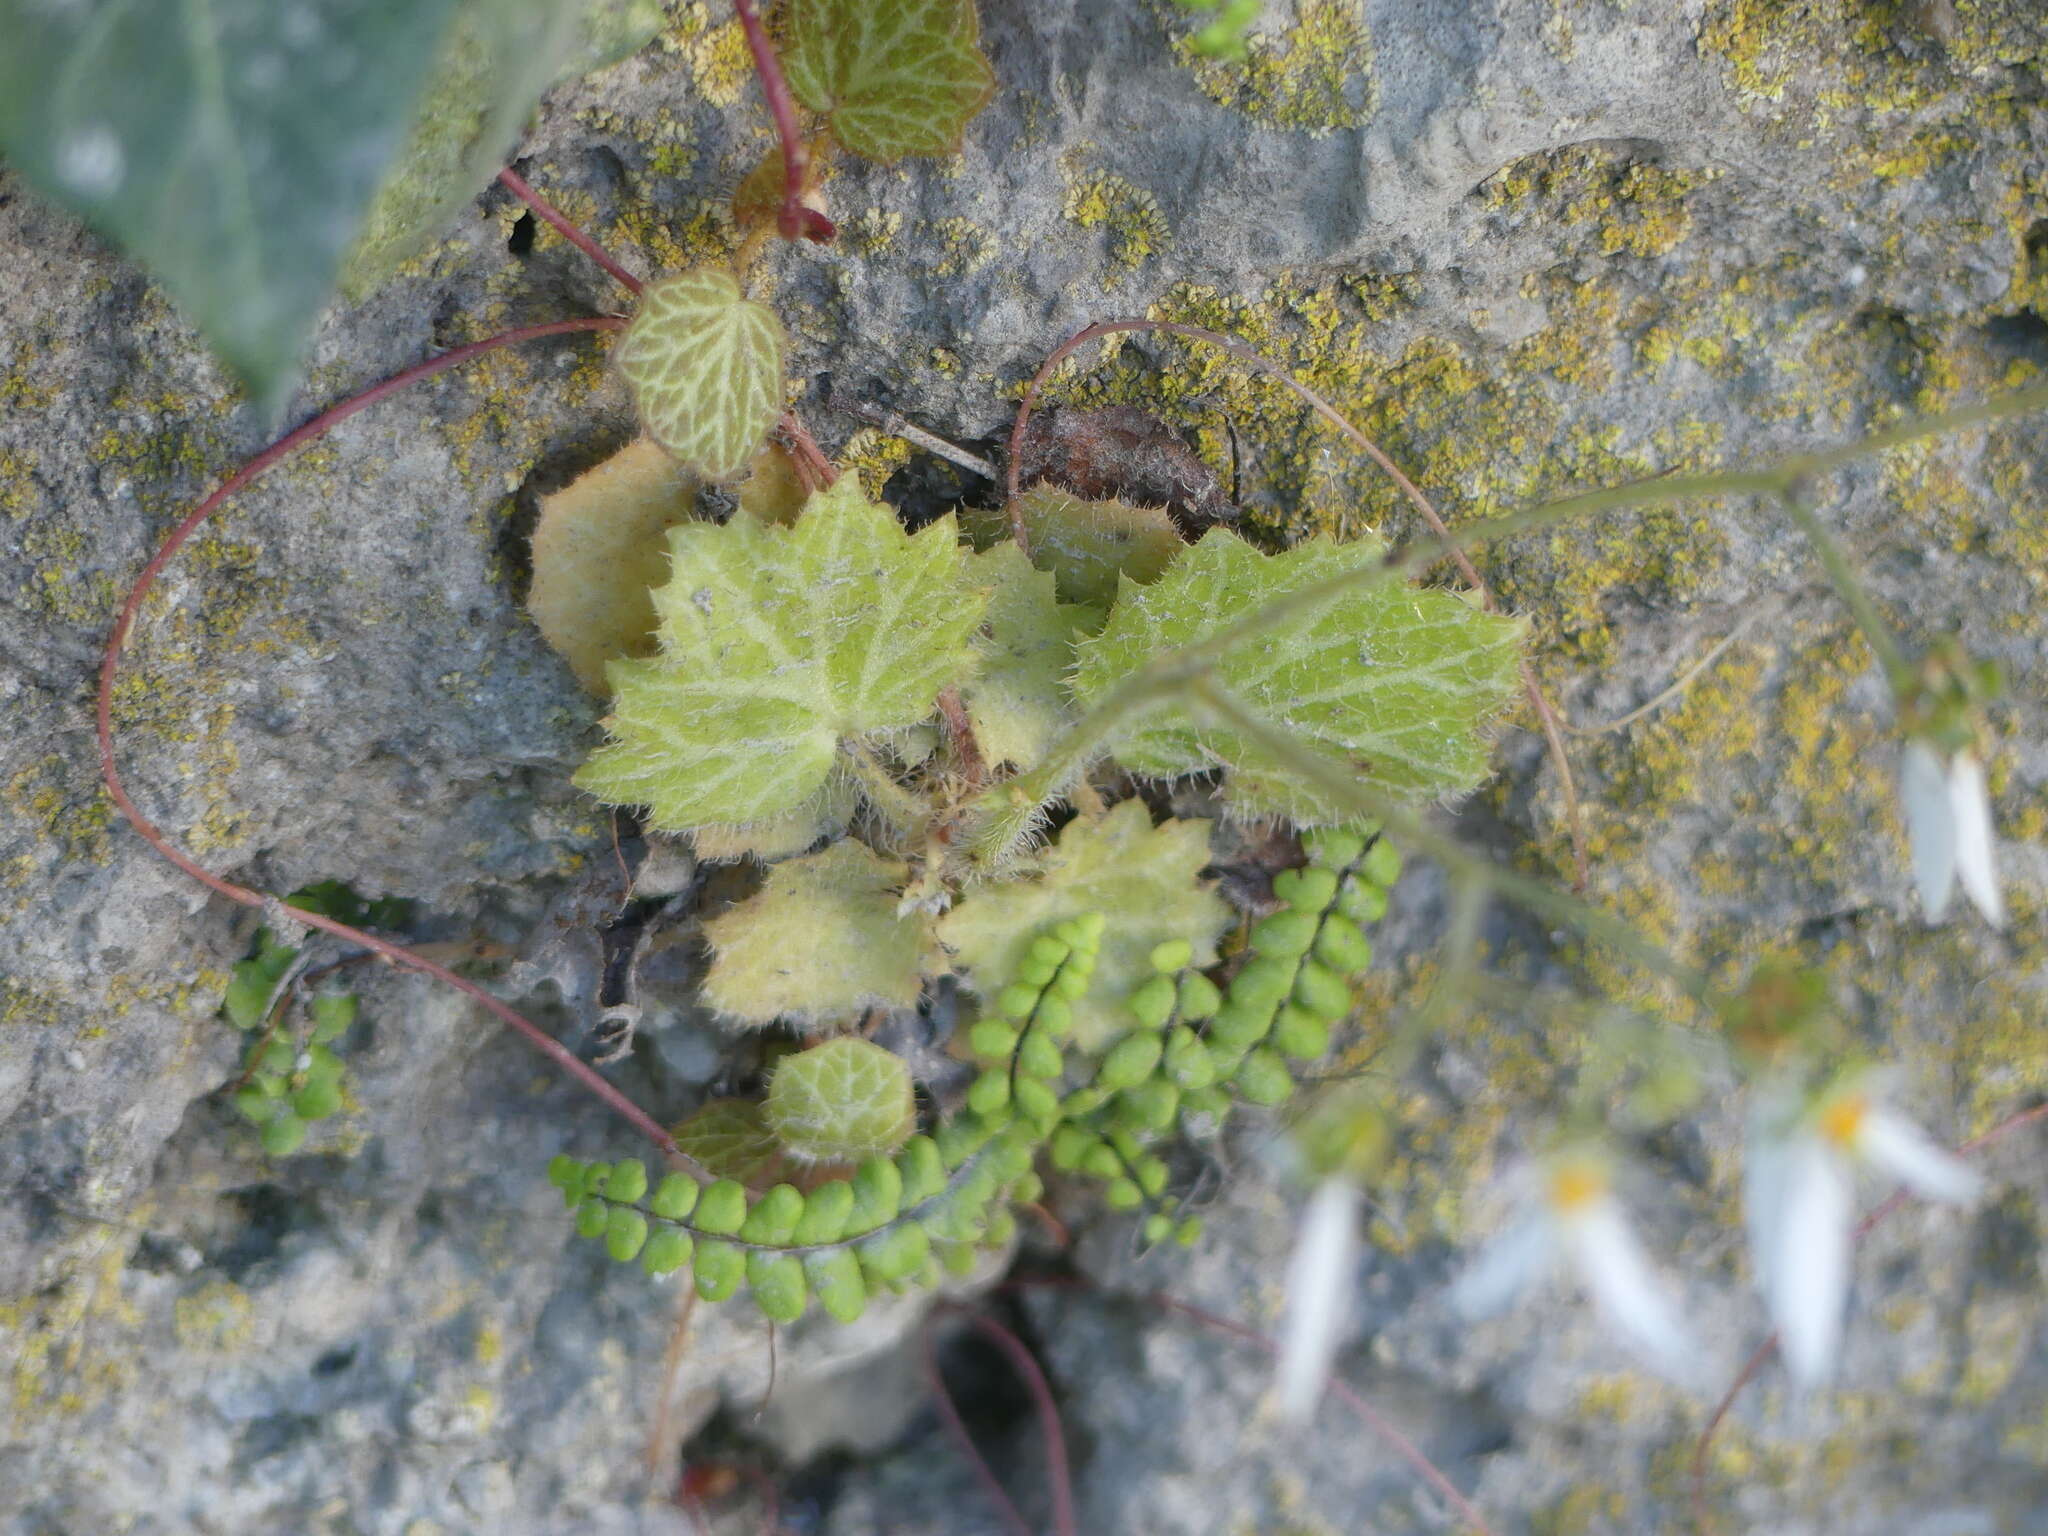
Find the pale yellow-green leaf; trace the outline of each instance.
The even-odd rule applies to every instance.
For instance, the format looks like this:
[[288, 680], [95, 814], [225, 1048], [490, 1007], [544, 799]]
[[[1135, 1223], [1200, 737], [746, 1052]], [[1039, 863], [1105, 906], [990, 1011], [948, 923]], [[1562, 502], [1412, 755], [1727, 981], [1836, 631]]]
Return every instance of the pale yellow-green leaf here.
[[531, 546], [533, 577], [527, 605], [544, 638], [566, 659], [585, 688], [598, 695], [607, 692], [605, 666], [611, 659], [652, 653], [655, 648], [655, 612], [651, 591], [668, 578], [667, 529], [692, 518], [699, 478], [651, 440], [642, 437], [556, 493], [543, 498]]
[[1142, 801], [1119, 802], [1097, 822], [1078, 817], [1063, 830], [1058, 841], [1012, 879], [972, 887], [939, 922], [939, 938], [954, 954], [973, 988], [988, 1001], [1015, 978], [1034, 939], [1061, 920], [1100, 911], [1108, 918], [1093, 982], [1087, 995], [1073, 1005], [1077, 1044], [1095, 1051], [1130, 1024], [1121, 1002], [1152, 973], [1150, 953], [1159, 943], [1182, 938], [1194, 945], [1194, 964], [1205, 967], [1216, 959], [1216, 942], [1231, 920], [1230, 908], [1197, 877], [1210, 860], [1207, 820], [1168, 820], [1155, 828]]
[[919, 725], [931, 714], [939, 690], [964, 678], [974, 665], [968, 638], [982, 616], [988, 594], [973, 583], [950, 515], [913, 535], [846, 477], [810, 499], [793, 528], [769, 527], [743, 516], [721, 525], [685, 524], [671, 531], [671, 580], [655, 594], [661, 650], [655, 658], [613, 663], [612, 743], [596, 752], [576, 778], [581, 787], [613, 803], [644, 805], [660, 830], [746, 827], [801, 811], [811, 803], [839, 762], [842, 744]]
[[[1106, 607], [1115, 600], [1120, 575], [1142, 584], [1154, 581], [1186, 546], [1163, 509], [1133, 507], [1117, 501], [1086, 501], [1042, 484], [1027, 491], [1018, 500], [1033, 565], [1054, 575], [1061, 601]], [[977, 546], [987, 548], [1013, 537], [1008, 512], [999, 506], [964, 513], [964, 527]]]
[[850, 824], [859, 804], [858, 791], [849, 776], [836, 774], [829, 778], [823, 788], [799, 810], [745, 827], [698, 827], [691, 836], [698, 857], [711, 863], [749, 858], [769, 864], [806, 851], [826, 837], [841, 834]]
[[940, 155], [956, 152], [967, 122], [984, 106], [995, 88], [993, 73], [979, 48], [979, 20], [972, 0], [793, 0], [789, 15], [789, 43], [782, 60], [792, 90], [804, 104], [826, 115], [835, 138], [846, 148], [869, 159], [888, 163], [908, 155]]
[[745, 298], [733, 274], [722, 269], [702, 268], [646, 287], [636, 316], [615, 351], [615, 361], [630, 388], [647, 434], [712, 480], [731, 480], [747, 468], [783, 408], [783, 328], [771, 308]]
[[851, 1163], [895, 1153], [917, 1129], [911, 1072], [901, 1058], [863, 1038], [833, 1039], [783, 1058], [776, 1066], [764, 1107], [764, 1118], [790, 1155], [807, 1163]]
[[[1487, 746], [1480, 729], [1512, 695], [1517, 682], [1523, 629], [1519, 621], [1486, 613], [1452, 592], [1384, 582], [1303, 607], [1285, 623], [1219, 658], [1217, 679], [1252, 708], [1317, 751], [1338, 756], [1374, 787], [1413, 802], [1469, 791], [1487, 772]], [[1125, 586], [1103, 630], [1080, 641], [1073, 683], [1078, 700], [1090, 706], [1157, 654], [1207, 639], [1249, 613], [1339, 573], [1377, 565], [1385, 547], [1371, 538], [1338, 545], [1323, 535], [1276, 555], [1263, 554], [1229, 532], [1211, 530], [1151, 586]], [[1132, 772], [1168, 777], [1222, 767], [1224, 797], [1240, 813], [1315, 825], [1356, 819], [1304, 773], [1203, 715], [1193, 703], [1170, 701], [1121, 730], [1110, 744], [1115, 759]]]
[[1065, 677], [1072, 667], [1076, 636], [1100, 626], [1104, 614], [1098, 609], [1058, 603], [1053, 576], [1033, 568], [1014, 544], [1000, 544], [973, 558], [974, 580], [993, 589], [986, 617], [974, 640], [982, 663], [962, 693], [981, 753], [990, 764], [1007, 763], [1020, 771], [1036, 765], [1051, 742], [1073, 717]]
[[714, 957], [701, 991], [704, 1001], [724, 1016], [751, 1025], [765, 1025], [781, 1018], [812, 1026], [853, 1026], [868, 1007], [906, 1008], [918, 1002], [923, 975], [938, 963], [927, 917], [917, 912], [898, 916], [898, 898], [909, 873], [904, 864], [882, 858], [849, 837], [813, 855], [776, 864], [759, 893], [703, 925]]

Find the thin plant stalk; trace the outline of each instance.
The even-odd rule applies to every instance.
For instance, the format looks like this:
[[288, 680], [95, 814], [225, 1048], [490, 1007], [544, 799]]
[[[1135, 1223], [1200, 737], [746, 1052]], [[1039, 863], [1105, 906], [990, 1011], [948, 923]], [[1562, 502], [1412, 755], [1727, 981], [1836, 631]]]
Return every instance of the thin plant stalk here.
[[536, 214], [592, 259], [611, 276], [636, 297], [644, 291], [642, 282], [610, 256], [596, 240], [539, 194], [509, 167], [500, 170], [498, 180]]
[[778, 215], [778, 232], [787, 240], [831, 241], [837, 232], [832, 220], [802, 202], [811, 156], [801, 130], [796, 105], [772, 42], [751, 0], [733, 0], [747, 40], [764, 97], [775, 126], [784, 163], [783, 200]]

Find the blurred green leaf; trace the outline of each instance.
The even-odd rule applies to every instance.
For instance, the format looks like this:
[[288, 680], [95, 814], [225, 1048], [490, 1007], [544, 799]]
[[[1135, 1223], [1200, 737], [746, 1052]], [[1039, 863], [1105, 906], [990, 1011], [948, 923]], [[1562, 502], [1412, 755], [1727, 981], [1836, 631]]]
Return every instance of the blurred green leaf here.
[[634, 53], [659, 31], [665, 19], [659, 0], [596, 0], [581, 6], [561, 0], [462, 0], [403, 150], [383, 184], [341, 271], [342, 291], [353, 300], [363, 297], [441, 234], [505, 163], [544, 91], [555, 82], [597, 69]]
[[293, 381], [300, 353], [441, 50], [457, 0], [105, 0], [98, 4], [0, 0], [0, 151], [38, 189], [81, 216], [148, 268], [266, 410], [276, 410]]

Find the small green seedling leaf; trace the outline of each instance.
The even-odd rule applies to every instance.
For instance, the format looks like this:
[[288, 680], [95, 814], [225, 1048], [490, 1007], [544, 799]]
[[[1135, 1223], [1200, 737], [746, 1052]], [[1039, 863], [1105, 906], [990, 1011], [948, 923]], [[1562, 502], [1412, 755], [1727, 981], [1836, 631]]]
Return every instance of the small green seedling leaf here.
[[759, 1027], [783, 1018], [813, 1025], [852, 1024], [867, 1007], [905, 1008], [918, 1002], [922, 975], [938, 963], [928, 917], [919, 912], [898, 916], [898, 895], [908, 875], [907, 865], [882, 858], [851, 838], [833, 843], [819, 853], [775, 865], [762, 891], [703, 925], [714, 956], [702, 990], [703, 999], [727, 1018]]
[[352, 994], [323, 993], [315, 996], [309, 1005], [314, 1027], [311, 1034], [312, 1044], [325, 1045], [342, 1036], [353, 1024], [358, 1012], [358, 999]]
[[856, 154], [885, 163], [910, 155], [941, 155], [957, 152], [966, 124], [986, 104], [994, 89], [993, 73], [979, 49], [979, 23], [973, 0], [795, 0], [790, 13], [789, 44], [782, 61], [792, 90], [805, 105], [825, 115], [837, 141]]
[[745, 298], [736, 279], [724, 269], [702, 268], [646, 287], [636, 317], [614, 353], [648, 436], [715, 482], [734, 479], [747, 469], [783, 407], [784, 329], [772, 309]]
[[992, 764], [1007, 763], [1020, 771], [1034, 767], [1073, 716], [1065, 678], [1072, 666], [1076, 638], [1101, 626], [1102, 610], [1058, 602], [1053, 576], [1033, 568], [1014, 544], [1002, 543], [973, 558], [974, 580], [993, 589], [984, 623], [974, 640], [982, 665], [962, 693], [981, 753]]
[[1155, 828], [1143, 803], [1134, 799], [1119, 803], [1097, 822], [1077, 818], [1019, 879], [973, 887], [939, 923], [939, 935], [983, 994], [998, 990], [1027, 963], [1033, 939], [1063, 920], [1097, 912], [1115, 915], [1101, 938], [1095, 979], [1086, 995], [1072, 1002], [1074, 1039], [1082, 1050], [1093, 1052], [1130, 1026], [1122, 1001], [1154, 974], [1150, 954], [1160, 943], [1183, 938], [1192, 945], [1194, 963], [1205, 968], [1216, 959], [1216, 941], [1231, 920], [1230, 908], [1197, 879], [1210, 857], [1207, 821], [1171, 819]]
[[905, 1062], [890, 1052], [861, 1038], [831, 1040], [784, 1058], [774, 1071], [764, 1109], [764, 1117], [791, 1156], [812, 1163], [855, 1163], [867, 1158], [894, 1154], [917, 1129], [911, 1077]]
[[[1157, 580], [1174, 558], [1187, 547], [1163, 509], [1133, 507], [1117, 501], [1086, 501], [1043, 484], [1024, 492], [1018, 502], [1033, 564], [1054, 576], [1060, 601], [1105, 609], [1116, 600], [1120, 575], [1141, 584]], [[1008, 512], [1000, 507], [966, 512], [964, 527], [978, 547], [991, 548], [1012, 538]]]
[[10, 167], [141, 260], [269, 412], [279, 408], [297, 370], [300, 349], [332, 291], [337, 269], [413, 114], [455, 13], [455, 0], [212, 0], [206, 4], [42, 4], [10, 0], [0, 10], [0, 146]]
[[[1476, 786], [1488, 769], [1482, 727], [1510, 697], [1516, 684], [1523, 626], [1515, 620], [1485, 613], [1451, 592], [1387, 583], [1309, 606], [1281, 626], [1219, 659], [1219, 681], [1279, 728], [1347, 761], [1377, 788], [1417, 803], [1456, 794]], [[1278, 555], [1265, 555], [1231, 533], [1212, 529], [1150, 587], [1125, 586], [1104, 630], [1080, 643], [1074, 689], [1085, 707], [1159, 654], [1215, 635], [1248, 613], [1340, 572], [1378, 564], [1385, 547], [1371, 538], [1340, 545], [1320, 536]], [[1224, 797], [1241, 815], [1285, 817], [1300, 826], [1356, 820], [1355, 810], [1337, 803], [1307, 776], [1197, 712], [1197, 706], [1173, 701], [1126, 728], [1111, 745], [1118, 762], [1134, 772], [1167, 777], [1224, 767]]]
[[766, 527], [742, 517], [722, 525], [686, 524], [671, 531], [671, 579], [655, 595], [661, 650], [654, 660], [614, 662], [613, 742], [596, 753], [577, 776], [581, 787], [613, 803], [646, 805], [660, 830], [755, 825], [808, 807], [834, 771], [843, 742], [915, 725], [929, 716], [939, 691], [972, 668], [968, 638], [982, 617], [987, 595], [972, 584], [951, 516], [909, 535], [888, 510], [865, 499], [850, 474], [811, 498], [793, 528]]
[[761, 1183], [778, 1162], [782, 1148], [762, 1117], [760, 1105], [751, 1100], [725, 1099], [710, 1101], [672, 1129], [678, 1149], [718, 1177], [749, 1185]]

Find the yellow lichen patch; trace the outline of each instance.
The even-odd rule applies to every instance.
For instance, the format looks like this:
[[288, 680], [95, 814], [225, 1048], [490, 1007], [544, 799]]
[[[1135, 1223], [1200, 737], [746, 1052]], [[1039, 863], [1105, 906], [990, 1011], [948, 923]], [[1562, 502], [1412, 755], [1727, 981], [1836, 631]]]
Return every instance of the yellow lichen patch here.
[[11, 1357], [11, 1407], [17, 1428], [39, 1410], [75, 1417], [133, 1382], [134, 1334], [141, 1317], [121, 1288], [126, 1254], [123, 1244], [103, 1239], [92, 1252], [71, 1256], [68, 1271], [55, 1285], [12, 1301], [0, 1302], [0, 1334]]
[[672, 22], [662, 35], [661, 45], [666, 51], [680, 55], [688, 65], [697, 89], [709, 103], [722, 109], [736, 104], [752, 76], [753, 66], [744, 31], [736, 18], [713, 22], [710, 7], [701, 0], [685, 0], [671, 8]]
[[1246, 58], [1236, 63], [1222, 63], [1199, 54], [1186, 37], [1176, 42], [1176, 53], [1192, 70], [1202, 91], [1219, 104], [1234, 107], [1261, 124], [1319, 136], [1367, 123], [1376, 106], [1376, 89], [1372, 76], [1374, 53], [1360, 0], [1298, 0], [1294, 25], [1277, 35], [1255, 32], [1246, 39]]
[[890, 477], [910, 459], [910, 445], [902, 439], [870, 427], [863, 427], [850, 436], [840, 450], [838, 461], [842, 468], [854, 471], [858, 476], [864, 493], [869, 499], [879, 501]]
[[963, 217], [953, 217], [937, 221], [929, 227], [929, 243], [935, 246], [938, 253], [932, 263], [932, 271], [943, 277], [965, 277], [981, 270], [995, 256], [996, 241], [991, 232]]
[[0, 449], [0, 515], [16, 522], [28, 516], [36, 501], [31, 475], [32, 463], [27, 455], [14, 449]]
[[1718, 177], [1719, 171], [1668, 168], [1636, 160], [1622, 150], [1602, 144], [1579, 144], [1526, 157], [1495, 173], [1479, 190], [1491, 209], [1516, 224], [1533, 214], [1547, 222], [1597, 227], [1599, 249], [1603, 255], [1661, 256], [1681, 243], [1691, 231], [1691, 216], [1685, 198]]
[[24, 765], [0, 789], [0, 803], [37, 829], [38, 842], [58, 850], [64, 860], [105, 864], [111, 855], [108, 830], [114, 816], [113, 806], [96, 779], [81, 774], [79, 765], [54, 752]]
[[863, 256], [872, 257], [888, 253], [901, 235], [904, 219], [901, 213], [872, 207], [857, 211], [839, 225], [841, 244]]
[[1062, 215], [1081, 228], [1107, 230], [1109, 269], [1104, 278], [1105, 290], [1131, 275], [1162, 250], [1172, 235], [1166, 219], [1153, 195], [1122, 176], [1103, 171], [1078, 169], [1071, 154], [1061, 162], [1067, 190]]
[[211, 1282], [176, 1301], [173, 1311], [174, 1330], [181, 1345], [189, 1349], [217, 1353], [231, 1352], [247, 1345], [253, 1334], [254, 1306], [247, 1292], [240, 1286], [225, 1280]]

